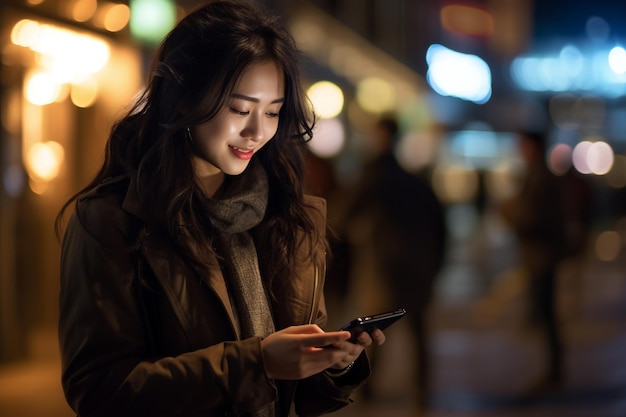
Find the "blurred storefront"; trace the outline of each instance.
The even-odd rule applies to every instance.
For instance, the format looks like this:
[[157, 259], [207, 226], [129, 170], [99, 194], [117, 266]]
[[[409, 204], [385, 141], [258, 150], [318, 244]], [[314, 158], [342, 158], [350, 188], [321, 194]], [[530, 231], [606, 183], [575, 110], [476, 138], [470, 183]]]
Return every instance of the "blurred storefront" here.
[[0, 191], [0, 361], [24, 358], [36, 348], [36, 335], [41, 332], [53, 332], [56, 327], [58, 279], [60, 245], [54, 233], [54, 220], [59, 209], [67, 198], [85, 184], [100, 162], [103, 147], [113, 120], [141, 88], [143, 67], [141, 49], [129, 42], [128, 31], [121, 31], [129, 22], [128, 6], [94, 1], [3, 2], [0, 8], [0, 44], [1, 48], [0, 89], [1, 128], [0, 133], [0, 173], [2, 180]]

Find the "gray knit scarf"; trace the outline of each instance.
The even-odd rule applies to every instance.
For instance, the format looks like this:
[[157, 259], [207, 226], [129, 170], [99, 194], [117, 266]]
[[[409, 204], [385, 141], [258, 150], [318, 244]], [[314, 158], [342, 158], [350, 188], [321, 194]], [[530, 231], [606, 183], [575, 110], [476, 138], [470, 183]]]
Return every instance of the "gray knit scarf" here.
[[[222, 252], [222, 265], [230, 290], [237, 317], [243, 339], [256, 336], [264, 337], [274, 332], [275, 328], [268, 300], [259, 269], [257, 254], [254, 242], [248, 231], [258, 225], [264, 217], [268, 200], [268, 188], [267, 175], [259, 163], [250, 165], [246, 171], [238, 176], [227, 177], [219, 197], [215, 199], [207, 199], [207, 207], [212, 225], [217, 232], [217, 242]], [[274, 417], [274, 403], [249, 414], [254, 417]]]

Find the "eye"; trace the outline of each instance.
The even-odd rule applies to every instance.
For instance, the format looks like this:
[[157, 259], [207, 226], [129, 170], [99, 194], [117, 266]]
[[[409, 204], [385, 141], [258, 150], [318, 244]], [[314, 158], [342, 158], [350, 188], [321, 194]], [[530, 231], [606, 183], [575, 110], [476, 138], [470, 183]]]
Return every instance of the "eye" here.
[[242, 111], [232, 107], [230, 109], [231, 112], [236, 114], [239, 115], [244, 116], [249, 114], [249, 111]]
[[269, 112], [267, 112], [266, 115], [271, 118], [275, 118], [279, 116], [279, 113]]

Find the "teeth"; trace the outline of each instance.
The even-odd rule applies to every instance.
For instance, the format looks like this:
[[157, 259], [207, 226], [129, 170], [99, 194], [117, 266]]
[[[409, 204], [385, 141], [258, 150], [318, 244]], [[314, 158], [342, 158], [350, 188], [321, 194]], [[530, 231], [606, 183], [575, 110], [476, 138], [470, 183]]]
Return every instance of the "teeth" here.
[[248, 153], [253, 151], [250, 149], [244, 149], [234, 146], [232, 146], [232, 148], [238, 151], [244, 153]]

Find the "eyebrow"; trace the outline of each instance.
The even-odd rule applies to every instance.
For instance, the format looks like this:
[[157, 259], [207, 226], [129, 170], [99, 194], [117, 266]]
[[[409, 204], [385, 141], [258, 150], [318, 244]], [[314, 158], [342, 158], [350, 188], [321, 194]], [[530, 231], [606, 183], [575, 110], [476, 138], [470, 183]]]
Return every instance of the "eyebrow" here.
[[[247, 96], [242, 94], [234, 93], [230, 95], [232, 98], [236, 98], [257, 103], [261, 102], [258, 98]], [[274, 100], [271, 102], [272, 104], [277, 103], [281, 103], [285, 101], [285, 100], [284, 96], [283, 98], [279, 98]]]

